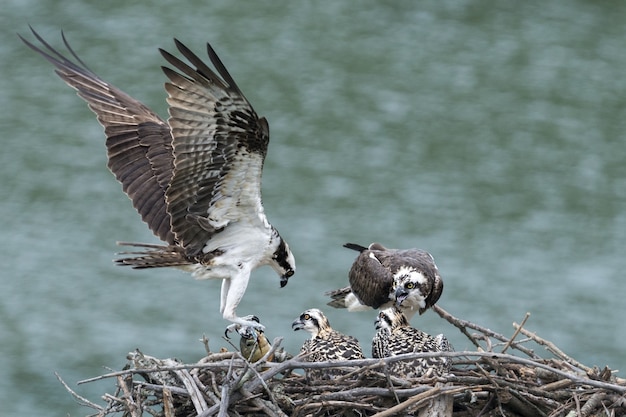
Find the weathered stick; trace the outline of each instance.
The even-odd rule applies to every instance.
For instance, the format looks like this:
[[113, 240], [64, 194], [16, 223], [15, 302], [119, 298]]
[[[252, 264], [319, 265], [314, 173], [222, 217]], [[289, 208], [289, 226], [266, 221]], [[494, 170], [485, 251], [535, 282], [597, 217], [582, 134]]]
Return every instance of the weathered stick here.
[[60, 376], [59, 374], [55, 372], [55, 375], [57, 379], [72, 396], [81, 404], [86, 406], [97, 410], [101, 413], [104, 409], [104, 408], [96, 404], [81, 396], [71, 389]]
[[[521, 323], [516, 329], [514, 333], [509, 340], [505, 345], [502, 350], [501, 353], [505, 353], [506, 351], [511, 345], [513, 341], [519, 334], [526, 322], [530, 316], [530, 312], [527, 312], [524, 318]], [[515, 328], [516, 323], [513, 323], [513, 324]]]
[[[453, 316], [438, 305], [431, 307], [435, 312], [459, 329], [475, 346], [482, 349], [482, 348], [476, 339], [469, 334], [466, 329], [469, 328], [479, 331], [486, 336], [491, 337], [506, 343], [510, 340], [502, 335], [491, 330], [468, 321], [457, 318]], [[537, 355], [532, 350], [520, 345], [519, 343], [511, 343], [511, 347], [519, 350], [534, 359], [542, 359]]]
[[586, 366], [567, 355], [553, 343], [546, 340], [538, 336], [534, 333], [522, 328], [522, 325], [518, 325], [517, 323], [513, 323], [514, 328], [519, 328], [520, 332], [534, 341], [539, 344], [546, 347], [546, 349], [555, 355], [574, 366], [587, 372], [591, 372], [594, 370]]
[[416, 404], [427, 400], [433, 398], [439, 394], [441, 390], [440, 387], [434, 387], [429, 390], [414, 396], [401, 403], [382, 412], [378, 413], [371, 417], [386, 417], [393, 416], [411, 406]]

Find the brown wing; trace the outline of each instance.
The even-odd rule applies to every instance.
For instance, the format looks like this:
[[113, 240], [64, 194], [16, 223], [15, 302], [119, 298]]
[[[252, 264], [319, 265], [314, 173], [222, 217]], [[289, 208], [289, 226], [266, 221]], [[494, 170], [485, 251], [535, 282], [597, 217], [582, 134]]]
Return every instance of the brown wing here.
[[348, 360], [363, 359], [364, 357], [359, 343], [357, 339], [351, 336], [340, 333], [336, 331], [332, 331], [326, 338], [328, 345], [327, 352], [328, 360]]
[[416, 249], [399, 250], [395, 249], [388, 249], [380, 251], [373, 251], [376, 257], [384, 267], [388, 269], [394, 274], [402, 267], [411, 267], [417, 270], [425, 271], [432, 275], [436, 268], [432, 256], [427, 252], [422, 250]]
[[395, 355], [417, 352], [433, 352], [439, 350], [434, 338], [421, 330], [408, 326], [404, 327], [401, 327], [392, 331], [389, 340], [389, 350]]
[[97, 116], [98, 120], [105, 130], [108, 155], [108, 167], [122, 185], [124, 191], [132, 201], [133, 205], [155, 235], [171, 245], [176, 240], [170, 230], [170, 217], [166, 209], [165, 198], [165, 190], [170, 180], [173, 162], [170, 130], [167, 123], [140, 102], [102, 80], [85, 65], [70, 47], [64, 35], [63, 40], [66, 47], [75, 60], [66, 57], [52, 47], [37, 33], [31, 28], [34, 35], [43, 46], [43, 49], [20, 37], [29, 47], [43, 56], [56, 67], [56, 73], [71, 87], [77, 90], [79, 96], [86, 101], [89, 107]]
[[179, 71], [162, 68], [170, 81], [166, 84], [171, 117], [168, 121], [172, 129], [174, 153], [174, 172], [170, 186], [166, 192], [168, 210], [172, 217], [172, 229], [188, 255], [198, 254], [213, 235], [231, 222], [247, 216], [257, 218], [262, 211], [260, 190], [262, 168], [269, 140], [269, 129], [265, 118], [259, 118], [211, 47], [207, 45], [209, 57], [220, 77], [179, 41], [175, 40], [176, 46], [192, 66], [185, 63], [167, 52], [160, 50], [165, 59]]
[[377, 249], [373, 250], [367, 249], [358, 245], [348, 244], [348, 248], [360, 250], [360, 253], [354, 262], [349, 272], [349, 279], [351, 290], [364, 305], [370, 306], [376, 309], [382, 305], [390, 301], [389, 295], [392, 290], [393, 284], [393, 276], [388, 266], [382, 263], [379, 258], [380, 254], [385, 252]]

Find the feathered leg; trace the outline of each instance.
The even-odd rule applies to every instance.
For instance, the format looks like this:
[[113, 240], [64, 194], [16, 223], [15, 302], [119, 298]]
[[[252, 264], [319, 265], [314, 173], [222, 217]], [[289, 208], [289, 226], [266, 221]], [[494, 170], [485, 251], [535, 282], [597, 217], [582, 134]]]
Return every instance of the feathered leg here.
[[223, 316], [225, 310], [227, 299], [228, 292], [230, 287], [230, 279], [224, 279], [223, 278], [221, 287], [220, 304], [220, 312]]
[[249, 273], [245, 273], [243, 272], [229, 279], [224, 279], [222, 284], [221, 293], [221, 301], [220, 310], [224, 319], [231, 321], [231, 322], [252, 327], [263, 331], [266, 328], [258, 322], [237, 316], [236, 309], [240, 302], [247, 288], [249, 277]]

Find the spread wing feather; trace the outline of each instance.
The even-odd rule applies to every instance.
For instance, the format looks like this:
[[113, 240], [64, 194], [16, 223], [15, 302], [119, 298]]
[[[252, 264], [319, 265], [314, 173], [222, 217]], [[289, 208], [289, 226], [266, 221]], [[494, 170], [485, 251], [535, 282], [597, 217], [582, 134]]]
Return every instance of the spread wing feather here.
[[22, 38], [29, 47], [42, 55], [56, 67], [57, 74], [83, 98], [105, 129], [109, 168], [119, 181], [136, 209], [155, 235], [172, 247], [179, 246], [184, 250], [175, 252], [187, 260], [201, 254], [211, 237], [233, 221], [262, 222], [268, 229], [261, 202], [261, 175], [269, 141], [269, 128], [265, 118], [259, 118], [211, 47], [207, 45], [208, 55], [217, 73], [176, 39], [175, 44], [190, 65], [162, 50], [162, 56], [175, 68], [162, 68], [169, 80], [166, 84], [170, 117], [166, 122], [141, 103], [100, 78], [81, 61], [63, 36], [63, 41], [71, 57], [66, 57], [51, 46], [31, 28], [41, 46], [37, 46]]
[[107, 138], [108, 166], [117, 179], [137, 210], [154, 234], [167, 243], [172, 244], [176, 241], [174, 235], [170, 230], [170, 216], [166, 210], [165, 197], [165, 190], [170, 180], [173, 163], [170, 129], [166, 122], [141, 103], [98, 77], [81, 61], [63, 36], [64, 45], [75, 60], [68, 58], [56, 50], [31, 28], [34, 35], [44, 48], [36, 46], [20, 36], [29, 47], [43, 56], [56, 67], [56, 72], [68, 85], [77, 90], [78, 95], [86, 102], [104, 128]]
[[177, 48], [196, 69], [165, 51], [161, 50], [163, 57], [180, 72], [167, 68], [162, 68], [169, 80], [166, 86], [170, 108], [169, 122], [174, 139], [174, 172], [166, 194], [168, 210], [172, 217], [172, 227], [177, 239], [189, 255], [199, 254], [212, 236], [231, 222], [250, 217], [258, 219], [262, 211], [260, 190], [262, 169], [269, 141], [269, 131], [265, 118], [259, 118], [239, 89], [211, 47], [207, 45], [209, 57], [220, 77], [179, 41], [175, 40]]

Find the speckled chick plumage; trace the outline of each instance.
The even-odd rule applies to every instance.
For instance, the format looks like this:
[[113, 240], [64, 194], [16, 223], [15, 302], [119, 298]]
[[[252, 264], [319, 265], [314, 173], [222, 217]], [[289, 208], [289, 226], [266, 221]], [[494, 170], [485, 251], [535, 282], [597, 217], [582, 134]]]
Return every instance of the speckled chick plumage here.
[[[410, 326], [405, 315], [394, 307], [386, 309], [381, 310], [376, 321], [376, 327], [377, 331], [372, 342], [372, 357], [377, 358], [385, 358], [409, 353], [422, 352], [442, 352], [453, 351], [446, 337], [441, 334], [434, 337], [420, 330]], [[451, 364], [449, 358], [437, 357], [431, 358], [420, 358], [390, 363], [389, 370], [392, 375], [404, 378], [439, 376], [448, 372]]]
[[[318, 309], [308, 309], [301, 314], [291, 325], [294, 330], [306, 330], [311, 333], [312, 337], [304, 342], [302, 347], [300, 353], [304, 361], [313, 362], [354, 360], [364, 358], [361, 347], [357, 339], [351, 336], [343, 334], [333, 329], [324, 313]], [[307, 370], [306, 374], [309, 379], [327, 379], [336, 375], [345, 374], [345, 371], [337, 369], [331, 370]]]

